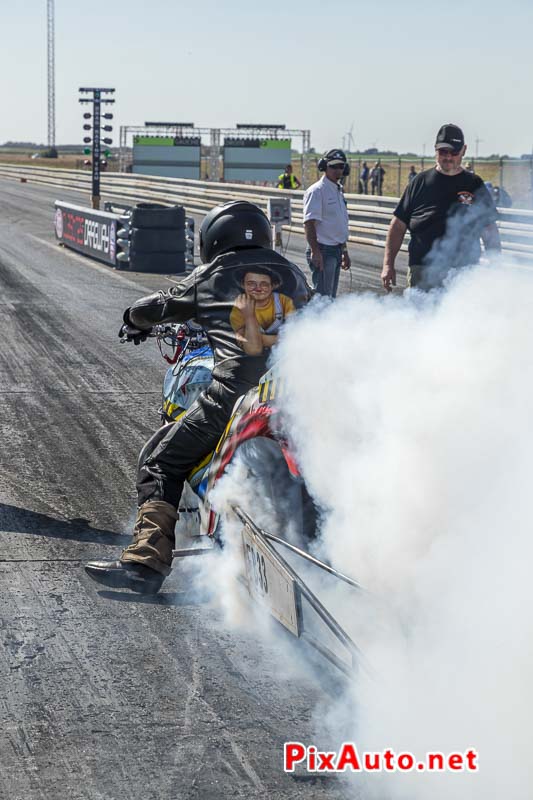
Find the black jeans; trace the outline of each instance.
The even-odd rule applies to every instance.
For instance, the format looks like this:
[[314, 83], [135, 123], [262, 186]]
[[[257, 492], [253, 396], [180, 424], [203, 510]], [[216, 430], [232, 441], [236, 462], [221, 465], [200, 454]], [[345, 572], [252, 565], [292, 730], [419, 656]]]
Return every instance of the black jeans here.
[[226, 426], [237, 398], [251, 387], [247, 384], [230, 385], [220, 379], [212, 382], [206, 391], [202, 393], [184, 416], [176, 422], [162, 427], [146, 443], [139, 456], [137, 479], [138, 506], [150, 500], [162, 500], [178, 508], [184, 482], [192, 469], [214, 449]]

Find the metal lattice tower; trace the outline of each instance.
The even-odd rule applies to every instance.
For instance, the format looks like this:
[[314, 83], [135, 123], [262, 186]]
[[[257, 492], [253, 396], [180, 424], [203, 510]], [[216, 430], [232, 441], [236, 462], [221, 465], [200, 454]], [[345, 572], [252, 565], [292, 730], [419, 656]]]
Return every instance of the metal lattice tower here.
[[54, 0], [47, 0], [47, 61], [48, 89], [48, 147], [55, 147], [55, 55], [54, 51], [55, 47], [55, 30], [54, 7]]

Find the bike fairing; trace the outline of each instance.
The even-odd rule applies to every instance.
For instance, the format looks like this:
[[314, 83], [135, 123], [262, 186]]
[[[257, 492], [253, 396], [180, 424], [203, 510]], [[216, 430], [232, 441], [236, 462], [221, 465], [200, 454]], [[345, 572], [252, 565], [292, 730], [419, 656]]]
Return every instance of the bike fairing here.
[[213, 354], [210, 346], [206, 345], [191, 352], [185, 352], [176, 365], [169, 367], [165, 376], [163, 388], [163, 401], [162, 410], [165, 418], [169, 421], [176, 421], [183, 415], [202, 392], [207, 389], [212, 380]]

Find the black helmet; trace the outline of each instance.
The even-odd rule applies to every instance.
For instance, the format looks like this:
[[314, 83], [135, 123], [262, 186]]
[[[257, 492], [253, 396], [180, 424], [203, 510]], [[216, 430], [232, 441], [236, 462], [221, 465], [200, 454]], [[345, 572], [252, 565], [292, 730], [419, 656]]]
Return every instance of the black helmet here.
[[270, 222], [262, 210], [252, 203], [245, 201], [233, 201], [215, 207], [207, 214], [202, 223], [199, 236], [200, 244], [200, 255], [202, 262], [206, 263], [211, 261], [222, 253], [237, 248], [261, 248], [270, 249], [272, 242], [272, 234]]

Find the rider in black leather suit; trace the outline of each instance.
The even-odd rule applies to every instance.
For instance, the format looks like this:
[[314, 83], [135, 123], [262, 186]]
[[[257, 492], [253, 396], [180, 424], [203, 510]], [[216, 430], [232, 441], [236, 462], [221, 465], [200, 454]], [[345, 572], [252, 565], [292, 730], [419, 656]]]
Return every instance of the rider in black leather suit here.
[[269, 221], [260, 209], [248, 202], [233, 202], [214, 208], [204, 219], [200, 232], [200, 249], [202, 261], [206, 261], [174, 288], [141, 298], [125, 311], [121, 335], [138, 342], [143, 339], [154, 325], [167, 322], [183, 322], [193, 319], [204, 328], [214, 353], [214, 366], [211, 383], [183, 417], [173, 424], [160, 428], [145, 445], [140, 454], [137, 477], [138, 511], [132, 542], [117, 561], [91, 561], [84, 567], [92, 578], [105, 585], [130, 588], [142, 592], [157, 592], [171, 568], [177, 510], [184, 482], [191, 469], [215, 447], [226, 426], [237, 398], [254, 386], [265, 371], [269, 351], [256, 336], [254, 348], [247, 345], [244, 329], [237, 335], [230, 323], [230, 316], [242, 291], [243, 274], [265, 275], [296, 309], [308, 301], [312, 291], [299, 268], [271, 249], [271, 229]]

